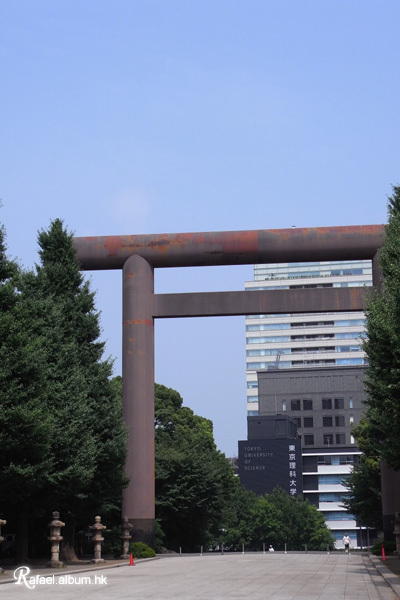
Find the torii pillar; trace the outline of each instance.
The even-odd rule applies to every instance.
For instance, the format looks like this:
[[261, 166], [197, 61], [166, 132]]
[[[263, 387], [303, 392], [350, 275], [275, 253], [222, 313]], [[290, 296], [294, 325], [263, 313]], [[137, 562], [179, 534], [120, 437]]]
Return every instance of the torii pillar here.
[[[123, 269], [123, 415], [129, 432], [128, 453], [126, 468], [130, 483], [123, 493], [123, 516], [127, 516], [132, 526], [132, 540], [154, 545], [154, 319], [201, 316], [220, 316], [275, 313], [317, 312], [363, 310], [366, 304], [366, 290], [362, 288], [334, 288], [312, 289], [171, 294], [154, 294], [154, 268], [253, 264], [283, 262], [373, 259], [383, 241], [384, 225], [225, 232], [119, 236], [74, 238], [78, 260], [84, 270]], [[379, 274], [374, 270], [374, 285]]]

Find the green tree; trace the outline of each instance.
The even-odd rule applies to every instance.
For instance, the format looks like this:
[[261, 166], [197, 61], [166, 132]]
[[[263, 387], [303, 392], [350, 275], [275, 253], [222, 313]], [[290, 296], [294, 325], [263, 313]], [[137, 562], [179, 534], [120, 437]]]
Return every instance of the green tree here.
[[299, 496], [291, 496], [277, 486], [272, 493], [260, 498], [256, 512], [252, 519], [255, 524], [253, 544], [259, 547], [261, 543], [267, 541], [279, 550], [284, 549], [286, 542], [288, 550], [302, 550], [306, 545], [309, 550], [325, 550], [328, 546], [333, 549], [333, 537], [326, 525], [324, 517], [315, 507]]
[[124, 468], [126, 453], [126, 432], [122, 417], [120, 395], [115, 383], [111, 381], [112, 371], [112, 361], [103, 359], [104, 343], [99, 341], [100, 330], [99, 315], [95, 307], [95, 296], [81, 274], [71, 234], [65, 229], [61, 220], [56, 219], [47, 230], [42, 230], [38, 235], [40, 264], [36, 266], [36, 273], [26, 278], [26, 293], [41, 307], [44, 298], [49, 305], [48, 310], [35, 318], [36, 328], [42, 328], [47, 332], [46, 345], [48, 372], [48, 385], [51, 390], [48, 401], [50, 411], [55, 417], [56, 432], [51, 449], [55, 462], [54, 467], [48, 478], [48, 495], [72, 525], [71, 540], [73, 545], [75, 521], [93, 519], [95, 513], [101, 513], [104, 521], [110, 513], [116, 514], [120, 506], [121, 490], [127, 483]]
[[165, 545], [172, 549], [182, 548], [188, 550], [207, 544], [219, 529], [224, 508], [233, 490], [234, 478], [232, 470], [225, 456], [216, 449], [211, 421], [194, 414], [190, 408], [184, 407], [182, 399], [178, 392], [156, 383], [155, 390], [155, 466], [156, 488], [156, 516], [165, 535]]
[[388, 200], [388, 224], [386, 228], [384, 243], [379, 254], [379, 264], [384, 280], [383, 288], [375, 291], [366, 309], [367, 325], [366, 330], [367, 336], [363, 346], [369, 361], [369, 368], [366, 375], [366, 417], [369, 423], [370, 438], [374, 441], [377, 455], [396, 471], [400, 468], [400, 438], [398, 434], [400, 427], [400, 186], [394, 186], [392, 195]]
[[347, 479], [347, 485], [349, 492], [349, 496], [343, 499], [343, 504], [350, 512], [356, 516], [360, 524], [366, 526], [375, 528], [379, 530], [382, 528], [382, 511], [381, 488], [380, 461], [374, 440], [371, 440], [369, 429], [369, 423], [367, 419], [363, 418], [357, 426], [351, 432], [355, 438], [360, 449], [363, 453], [360, 457], [359, 463], [355, 465], [351, 473]]
[[234, 487], [232, 495], [226, 499], [226, 503], [222, 517], [220, 530], [214, 540], [212, 545], [217, 548], [222, 544], [229, 550], [240, 550], [243, 543], [247, 548], [251, 545], [253, 538], [253, 522], [251, 518], [255, 511], [258, 501], [257, 495], [253, 492], [243, 487], [240, 483], [238, 478], [234, 479]]
[[119, 516], [121, 489], [127, 482], [124, 472], [126, 449], [126, 430], [122, 419], [120, 394], [116, 383], [111, 381], [112, 362], [102, 359], [104, 344], [98, 341], [100, 331], [98, 314], [95, 309], [94, 295], [80, 273], [71, 234], [65, 230], [61, 221], [56, 219], [48, 230], [39, 232], [40, 263], [34, 272], [22, 272], [6, 258], [2, 231], [0, 254], [0, 299], [2, 311], [0, 315], [0, 506], [8, 515], [13, 513], [18, 526], [21, 560], [27, 557], [27, 514], [33, 520], [43, 518], [42, 527], [48, 522], [51, 511], [57, 509], [70, 528], [63, 532], [73, 545], [75, 524], [87, 525], [98, 512], [106, 519], [108, 515]]
[[32, 319], [30, 304], [21, 292], [21, 271], [16, 262], [7, 259], [4, 228], [0, 228], [0, 509], [9, 522], [14, 520], [18, 535], [18, 557], [22, 560], [26, 560], [28, 553], [28, 517], [31, 507], [37, 500], [47, 478], [47, 474], [53, 467], [53, 458], [50, 451], [54, 430], [54, 421], [47, 408], [46, 363], [46, 354], [42, 338], [30, 336], [30, 326]]
[[242, 543], [249, 549], [262, 550], [264, 543], [267, 548], [270, 544], [277, 550], [283, 550], [286, 546], [288, 550], [303, 550], [306, 544], [309, 550], [326, 550], [327, 546], [332, 549], [334, 545], [334, 540], [330, 531], [327, 527], [323, 516], [316, 508], [300, 497], [293, 497], [279, 487], [275, 488], [273, 493], [262, 496], [258, 496], [238, 485], [226, 511], [223, 523], [223, 534], [221, 538], [225, 546], [233, 550], [240, 549]]

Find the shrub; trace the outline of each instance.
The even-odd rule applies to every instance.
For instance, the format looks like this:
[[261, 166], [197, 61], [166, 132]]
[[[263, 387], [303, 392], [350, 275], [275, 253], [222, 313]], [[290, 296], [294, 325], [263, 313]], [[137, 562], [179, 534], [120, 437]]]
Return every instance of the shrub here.
[[131, 542], [129, 546], [129, 553], [132, 553], [133, 557], [138, 558], [148, 558], [155, 557], [156, 555], [155, 551], [144, 543], [142, 542]]
[[383, 543], [385, 554], [388, 555], [393, 554], [393, 553], [396, 549], [396, 544], [394, 541], [390, 540], [378, 540], [374, 545], [371, 550], [373, 554], [377, 556], [381, 556], [382, 552], [382, 545]]

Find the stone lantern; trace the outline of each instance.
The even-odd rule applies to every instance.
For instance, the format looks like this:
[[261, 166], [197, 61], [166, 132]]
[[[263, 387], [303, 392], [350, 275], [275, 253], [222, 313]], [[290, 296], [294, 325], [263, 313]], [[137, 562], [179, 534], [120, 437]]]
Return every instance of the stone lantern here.
[[64, 566], [63, 562], [59, 558], [59, 549], [60, 543], [64, 538], [60, 535], [61, 531], [61, 527], [65, 527], [65, 524], [59, 520], [59, 512], [54, 510], [53, 515], [53, 520], [47, 525], [50, 529], [50, 535], [48, 539], [51, 543], [51, 560], [48, 564], [49, 567], [56, 568], [60, 568]]
[[131, 539], [130, 530], [132, 529], [133, 525], [129, 522], [128, 517], [124, 516], [122, 522], [121, 527], [122, 533], [121, 537], [122, 543], [122, 554], [120, 558], [129, 558], [128, 550], [129, 548], [129, 543]]
[[95, 524], [89, 527], [94, 531], [93, 535], [92, 540], [94, 544], [94, 558], [91, 562], [97, 563], [106, 562], [101, 557], [101, 547], [103, 540], [104, 542], [104, 537], [102, 537], [102, 531], [106, 529], [105, 525], [101, 524], [101, 517], [96, 515], [95, 520]]

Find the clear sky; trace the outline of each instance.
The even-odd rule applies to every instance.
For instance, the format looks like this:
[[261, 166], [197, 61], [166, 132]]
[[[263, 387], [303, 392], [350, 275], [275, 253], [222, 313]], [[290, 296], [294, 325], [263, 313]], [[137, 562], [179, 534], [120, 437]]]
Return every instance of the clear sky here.
[[[399, 0], [0, 0], [0, 199], [0, 220], [6, 228], [9, 254], [30, 269], [37, 260], [37, 232], [58, 216], [76, 236], [236, 230], [371, 224], [386, 222], [386, 203], [392, 184], [400, 184], [400, 81], [399, 38], [400, 4]], [[245, 340], [244, 317], [156, 321], [156, 381], [180, 391], [186, 405], [213, 421], [217, 446], [228, 455], [237, 454], [237, 439], [246, 439]], [[252, 277], [252, 266], [156, 270], [156, 292], [241, 290]], [[121, 372], [121, 272], [88, 273], [97, 296], [107, 355], [115, 356], [115, 375]]]

